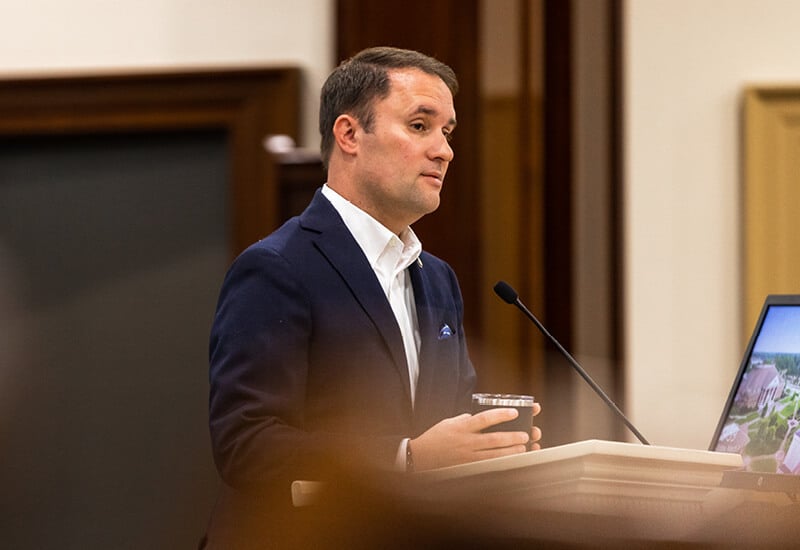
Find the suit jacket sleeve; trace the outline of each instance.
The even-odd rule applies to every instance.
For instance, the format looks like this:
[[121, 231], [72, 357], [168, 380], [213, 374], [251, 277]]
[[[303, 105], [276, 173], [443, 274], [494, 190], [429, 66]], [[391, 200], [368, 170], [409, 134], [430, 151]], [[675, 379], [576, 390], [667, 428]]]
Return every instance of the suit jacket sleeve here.
[[308, 300], [287, 263], [280, 255], [268, 249], [252, 249], [240, 256], [230, 270], [223, 284], [210, 342], [210, 425], [215, 461], [224, 481], [234, 487], [244, 490], [254, 490], [308, 476], [311, 471], [319, 479], [330, 468], [354, 467], [361, 461], [390, 466], [401, 437], [361, 437], [357, 434], [319, 431], [306, 425], [305, 406], [312, 325]]

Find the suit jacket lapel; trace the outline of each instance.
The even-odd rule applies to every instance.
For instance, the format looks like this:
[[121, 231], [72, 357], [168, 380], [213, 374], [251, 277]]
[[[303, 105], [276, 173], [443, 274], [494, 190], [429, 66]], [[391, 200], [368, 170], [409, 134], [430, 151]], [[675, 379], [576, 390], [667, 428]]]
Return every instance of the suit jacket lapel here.
[[436, 368], [430, 359], [436, 340], [435, 336], [438, 332], [438, 324], [439, 320], [431, 307], [429, 295], [430, 281], [421, 263], [417, 261], [409, 267], [414, 292], [421, 343], [419, 357], [419, 374], [415, 398], [415, 417], [426, 418], [435, 382]]
[[392, 309], [373, 271], [361, 249], [331, 204], [318, 190], [309, 206], [301, 216], [301, 225], [319, 234], [314, 240], [315, 245], [342, 277], [355, 298], [376, 326], [389, 350], [403, 381], [410, 408], [411, 396], [407, 362], [401, 333]]

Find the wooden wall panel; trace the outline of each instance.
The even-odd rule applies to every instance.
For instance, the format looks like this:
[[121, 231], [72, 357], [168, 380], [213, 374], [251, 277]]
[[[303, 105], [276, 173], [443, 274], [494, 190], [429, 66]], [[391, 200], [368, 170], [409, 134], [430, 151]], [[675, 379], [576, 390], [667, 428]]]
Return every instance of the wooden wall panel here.
[[742, 331], [743, 342], [747, 342], [767, 294], [800, 294], [800, 238], [796, 223], [800, 201], [800, 86], [754, 86], [746, 90], [744, 102], [744, 189], [743, 198], [745, 267], [744, 272], [745, 308]]

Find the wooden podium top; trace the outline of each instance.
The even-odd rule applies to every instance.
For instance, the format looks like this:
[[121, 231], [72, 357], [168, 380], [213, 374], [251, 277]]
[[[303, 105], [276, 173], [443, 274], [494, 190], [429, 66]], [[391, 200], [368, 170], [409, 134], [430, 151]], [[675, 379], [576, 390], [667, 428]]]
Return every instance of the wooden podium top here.
[[575, 473], [575, 465], [579, 463], [584, 469], [595, 468], [594, 474], [621, 479], [629, 479], [645, 473], [649, 470], [657, 474], [657, 479], [664, 482], [677, 480], [664, 478], [665, 471], [669, 471], [676, 475], [680, 472], [693, 475], [700, 473], [720, 473], [712, 476], [717, 482], [712, 484], [718, 487], [722, 471], [742, 468], [742, 459], [738, 454], [659, 446], [600, 440], [587, 440], [515, 455], [416, 473], [421, 480], [440, 481], [486, 474], [529, 469], [544, 469], [549, 466], [557, 468], [564, 467], [563, 475], [569, 476]]

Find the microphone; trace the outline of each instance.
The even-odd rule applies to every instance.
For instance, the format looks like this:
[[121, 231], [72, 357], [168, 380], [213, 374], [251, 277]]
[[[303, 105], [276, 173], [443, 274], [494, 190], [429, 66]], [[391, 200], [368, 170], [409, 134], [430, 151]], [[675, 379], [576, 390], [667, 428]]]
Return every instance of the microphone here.
[[556, 347], [578, 373], [626, 425], [642, 444], [647, 445], [651, 445], [646, 439], [622, 412], [617, 406], [568, 352], [564, 348], [547, 330], [541, 323], [519, 299], [517, 292], [508, 284], [503, 281], [498, 281], [494, 287], [495, 293], [504, 301], [519, 308]]

